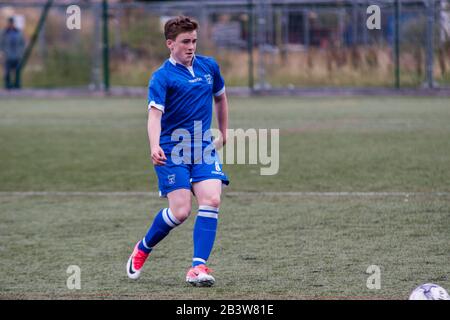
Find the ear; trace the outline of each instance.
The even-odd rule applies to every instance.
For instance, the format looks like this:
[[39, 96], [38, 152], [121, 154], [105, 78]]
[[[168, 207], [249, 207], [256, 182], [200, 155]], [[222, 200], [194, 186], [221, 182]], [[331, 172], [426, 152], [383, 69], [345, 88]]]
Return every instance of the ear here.
[[169, 49], [171, 52], [173, 49], [174, 41], [170, 39], [166, 40], [166, 45]]

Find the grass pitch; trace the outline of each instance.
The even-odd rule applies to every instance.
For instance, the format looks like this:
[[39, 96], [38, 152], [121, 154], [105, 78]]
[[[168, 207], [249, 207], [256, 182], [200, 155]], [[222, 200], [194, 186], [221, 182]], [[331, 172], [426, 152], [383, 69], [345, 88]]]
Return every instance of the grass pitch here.
[[[334, 298], [406, 299], [413, 288], [421, 283], [434, 282], [449, 290], [450, 194], [450, 108], [445, 98], [343, 98], [308, 99], [266, 98], [233, 98], [230, 102], [230, 127], [235, 128], [280, 128], [280, 170], [276, 176], [259, 176], [259, 165], [224, 165], [232, 183], [224, 193], [216, 244], [210, 260], [217, 282], [213, 288], [191, 288], [183, 282], [192, 255], [191, 236], [193, 217], [170, 234], [154, 251], [139, 282], [128, 280], [125, 271], [125, 263], [136, 240], [144, 235], [154, 215], [167, 202], [152, 196], [112, 193], [119, 191], [156, 192], [156, 178], [150, 162], [146, 132], [146, 108], [144, 99], [109, 99], [1, 100], [0, 108], [0, 298], [87, 298], [180, 299], [305, 299]], [[81, 270], [81, 290], [69, 290], [66, 285], [69, 265], [78, 265]], [[367, 270], [371, 264], [381, 268], [381, 289], [367, 289]], [[386, 194], [333, 196], [321, 192], [382, 192]], [[29, 196], [21, 192], [47, 190], [48, 194]], [[312, 195], [286, 193], [291, 192], [319, 192]], [[280, 192], [275, 195], [261, 195], [263, 191]], [[413, 193], [409, 197], [395, 192]]]

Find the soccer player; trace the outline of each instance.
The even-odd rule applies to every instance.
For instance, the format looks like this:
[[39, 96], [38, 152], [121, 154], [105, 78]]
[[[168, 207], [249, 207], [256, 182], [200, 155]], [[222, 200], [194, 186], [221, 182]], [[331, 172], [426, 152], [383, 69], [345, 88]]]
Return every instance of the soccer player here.
[[[148, 103], [148, 133], [152, 160], [158, 179], [160, 197], [168, 197], [168, 207], [160, 210], [156, 215], [150, 228], [144, 238], [137, 243], [127, 263], [127, 274], [132, 279], [136, 279], [140, 276], [144, 263], [155, 246], [175, 228], [185, 221], [191, 213], [191, 196], [194, 195], [199, 206], [193, 232], [193, 253], [192, 266], [187, 272], [186, 281], [195, 286], [211, 286], [216, 281], [206, 265], [215, 241], [221, 196], [222, 184], [228, 185], [229, 181], [220, 164], [216, 149], [226, 144], [226, 131], [228, 124], [228, 105], [224, 82], [217, 62], [212, 58], [195, 54], [197, 42], [198, 23], [190, 17], [179, 16], [166, 22], [164, 29], [166, 43], [171, 55], [152, 76], [149, 84]], [[207, 133], [211, 126], [213, 99], [220, 136], [214, 139]], [[210, 155], [203, 158], [203, 153]], [[183, 151], [178, 152], [181, 146]], [[181, 133], [182, 139], [178, 139]], [[211, 152], [205, 152], [209, 148]]]

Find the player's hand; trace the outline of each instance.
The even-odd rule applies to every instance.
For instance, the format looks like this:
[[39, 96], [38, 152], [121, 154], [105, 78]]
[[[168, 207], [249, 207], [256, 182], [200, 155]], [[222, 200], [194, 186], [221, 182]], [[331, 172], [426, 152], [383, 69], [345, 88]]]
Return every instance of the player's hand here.
[[158, 147], [152, 148], [151, 152], [151, 156], [153, 164], [156, 165], [161, 166], [165, 165], [165, 162], [167, 159], [164, 152], [160, 146], [156, 146]]
[[213, 143], [215, 147], [216, 150], [220, 150], [226, 143], [226, 138], [225, 140], [221, 134], [220, 136], [214, 139]]

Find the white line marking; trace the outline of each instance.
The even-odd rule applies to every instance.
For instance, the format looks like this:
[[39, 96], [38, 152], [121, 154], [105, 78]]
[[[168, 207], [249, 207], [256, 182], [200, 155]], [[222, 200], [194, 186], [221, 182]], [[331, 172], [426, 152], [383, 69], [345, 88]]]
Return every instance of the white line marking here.
[[[293, 192], [286, 191], [288, 192], [224, 192], [222, 196], [290, 196], [303, 197], [307, 196], [328, 197], [390, 197], [388, 196], [397, 197], [430, 196], [450, 196], [450, 192], [299, 192], [291, 191]], [[107, 192], [85, 191], [69, 191], [65, 192], [45, 191], [8, 192], [2, 191], [4, 192], [0, 192], [0, 196], [79, 196], [131, 196], [160, 197], [157, 192], [137, 192], [132, 191], [118, 192]]]

